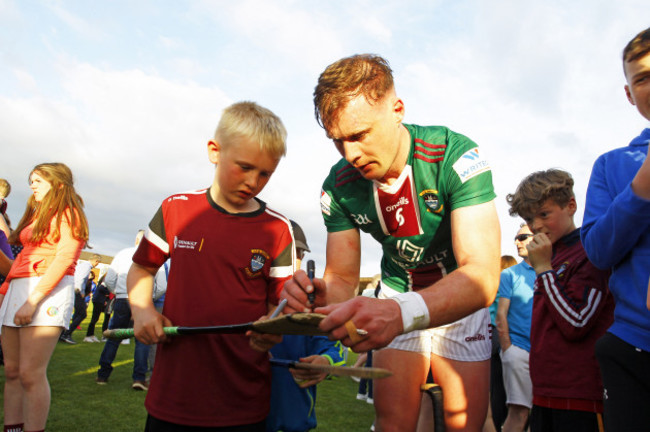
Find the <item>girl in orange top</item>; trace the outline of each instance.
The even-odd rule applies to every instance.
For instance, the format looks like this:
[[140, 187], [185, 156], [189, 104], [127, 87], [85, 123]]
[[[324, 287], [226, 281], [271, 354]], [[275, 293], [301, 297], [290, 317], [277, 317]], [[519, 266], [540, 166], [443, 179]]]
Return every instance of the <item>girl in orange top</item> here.
[[22, 243], [23, 249], [14, 262], [4, 283], [0, 288], [0, 318], [5, 367], [4, 431], [44, 431], [50, 404], [50, 391], [46, 370], [62, 329], [67, 327], [70, 321], [74, 300], [73, 278], [77, 260], [83, 247], [88, 239], [88, 225], [83, 209], [83, 201], [74, 189], [72, 171], [63, 163], [45, 163], [36, 166], [30, 174], [29, 180], [33, 195], [29, 198], [25, 212], [16, 229], [9, 238], [10, 243]]

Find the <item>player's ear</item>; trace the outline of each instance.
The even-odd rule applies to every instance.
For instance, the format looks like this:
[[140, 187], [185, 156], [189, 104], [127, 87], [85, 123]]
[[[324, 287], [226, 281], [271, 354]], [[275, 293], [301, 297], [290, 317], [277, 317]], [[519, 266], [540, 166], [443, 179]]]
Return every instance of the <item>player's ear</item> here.
[[404, 117], [405, 113], [405, 107], [403, 101], [399, 98], [395, 97], [394, 102], [393, 100], [392, 110], [395, 116], [396, 122], [401, 123]]
[[211, 163], [216, 164], [218, 163], [221, 147], [216, 141], [210, 140], [209, 139], [207, 146], [208, 153], [209, 159]]

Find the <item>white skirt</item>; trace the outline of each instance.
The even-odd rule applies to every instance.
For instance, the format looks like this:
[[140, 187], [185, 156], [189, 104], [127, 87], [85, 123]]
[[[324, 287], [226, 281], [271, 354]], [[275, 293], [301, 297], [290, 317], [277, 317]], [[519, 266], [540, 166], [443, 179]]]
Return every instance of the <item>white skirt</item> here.
[[[66, 275], [61, 280], [57, 286], [44, 298], [36, 308], [32, 321], [28, 326], [51, 326], [68, 328], [70, 322], [74, 304], [74, 277], [71, 275]], [[17, 311], [25, 302], [42, 277], [30, 277], [28, 278], [22, 278], [12, 279], [10, 283], [9, 288], [0, 309], [0, 323], [5, 326], [12, 327], [19, 327], [14, 322], [14, 318]]]

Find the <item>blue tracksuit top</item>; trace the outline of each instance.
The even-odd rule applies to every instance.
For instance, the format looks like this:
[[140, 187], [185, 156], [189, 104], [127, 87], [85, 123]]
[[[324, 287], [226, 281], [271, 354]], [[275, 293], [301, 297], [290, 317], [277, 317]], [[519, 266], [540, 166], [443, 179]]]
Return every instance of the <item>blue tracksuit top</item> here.
[[588, 187], [585, 212], [581, 232], [581, 237], [584, 248], [591, 262], [598, 268], [612, 270], [609, 287], [616, 301], [614, 322], [608, 331], [631, 345], [646, 351], [650, 351], [650, 312], [646, 306], [647, 289], [650, 276], [650, 202], [636, 196], [631, 189], [631, 182], [647, 155], [650, 138], [650, 129], [646, 129], [627, 146], [610, 151], [600, 156], [594, 164]]
[[[272, 380], [271, 409], [267, 421], [267, 432], [303, 432], [316, 428], [315, 404], [316, 400], [316, 386], [312, 386], [305, 389], [300, 389], [287, 368], [273, 366], [272, 371]], [[323, 355], [329, 358], [330, 364], [340, 366], [345, 365], [344, 353], [347, 349], [340, 341], [334, 342], [323, 336], [284, 335], [282, 342], [274, 346], [270, 351], [273, 358], [295, 360], [312, 355]]]

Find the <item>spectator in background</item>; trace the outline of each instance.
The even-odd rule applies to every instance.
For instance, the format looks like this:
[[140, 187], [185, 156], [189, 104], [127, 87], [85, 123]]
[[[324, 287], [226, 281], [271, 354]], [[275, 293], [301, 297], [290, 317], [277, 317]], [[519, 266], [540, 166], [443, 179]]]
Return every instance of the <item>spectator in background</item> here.
[[74, 313], [69, 328], [60, 335], [60, 341], [72, 344], [77, 344], [72, 338], [72, 334], [80, 325], [87, 315], [87, 305], [85, 301], [85, 295], [86, 285], [93, 268], [97, 266], [101, 259], [101, 255], [93, 254], [88, 261], [80, 260], [77, 264], [74, 277], [75, 290], [74, 305]]
[[529, 260], [536, 274], [531, 332], [530, 371], [533, 388], [533, 405], [530, 420], [531, 432], [594, 432], [598, 430], [598, 418], [602, 412], [603, 388], [594, 348], [596, 340], [601, 337], [612, 322], [614, 301], [607, 287], [608, 271], [599, 270], [588, 260], [580, 241], [579, 232], [573, 220], [577, 205], [573, 191], [573, 179], [568, 172], [556, 169], [532, 173], [521, 182], [514, 193], [507, 196], [511, 216], [521, 216], [535, 235], [527, 246]]
[[7, 213], [7, 203], [5, 198], [9, 196], [11, 189], [10, 183], [4, 179], [0, 179], [0, 229], [8, 239], [11, 233], [10, 226], [10, 222]]
[[[99, 279], [99, 283], [92, 295], [92, 299], [93, 308], [90, 322], [88, 326], [86, 336], [82, 341], [92, 343], [101, 341], [95, 336], [95, 327], [102, 313], [104, 313], [108, 304], [110, 294], [110, 290], [106, 286], [104, 282], [105, 275]], [[102, 327], [102, 332], [108, 328], [108, 314], [104, 314], [104, 319]]]
[[[115, 294], [114, 314], [109, 324], [109, 329], [126, 328], [132, 327], [131, 311], [127, 291], [126, 281], [128, 272], [131, 266], [134, 253], [144, 234], [144, 230], [139, 230], [136, 236], [134, 246], [120, 251], [114, 257], [106, 273], [105, 283], [109, 290]], [[147, 391], [146, 377], [149, 346], [136, 340], [132, 378], [132, 390]], [[121, 341], [113, 339], [108, 339], [101, 353], [99, 363], [100, 367], [97, 372], [96, 383], [100, 385], [106, 385], [113, 369], [112, 365]]]
[[[505, 392], [500, 354], [500, 347], [498, 335], [495, 322], [498, 304], [498, 296], [489, 308], [490, 316], [490, 338], [492, 343], [492, 347], [490, 369], [490, 397], [487, 416], [482, 432], [492, 432], [496, 431], [501, 432], [501, 428], [507, 416], [506, 393]], [[516, 259], [509, 255], [502, 255], [500, 260], [501, 271], [512, 266], [517, 264]]]
[[69, 325], [72, 312], [75, 267], [82, 248], [88, 240], [88, 225], [83, 209], [83, 201], [74, 189], [72, 171], [63, 163], [44, 163], [35, 166], [28, 177], [33, 194], [29, 198], [25, 211], [16, 229], [9, 237], [10, 243], [21, 243], [24, 248], [13, 263], [4, 283], [0, 287], [0, 317], [5, 366], [4, 413], [5, 430], [44, 431], [47, 420], [51, 397], [46, 370], [62, 329]]
[[532, 403], [532, 385], [529, 369], [530, 336], [533, 302], [533, 293], [536, 274], [529, 261], [526, 246], [532, 240], [533, 234], [527, 225], [522, 225], [515, 237], [515, 243], [519, 255], [523, 261], [502, 271], [498, 293], [498, 305], [496, 317], [496, 323], [500, 345], [500, 355], [508, 407], [507, 416], [502, 428], [503, 432], [520, 432], [525, 429]]

